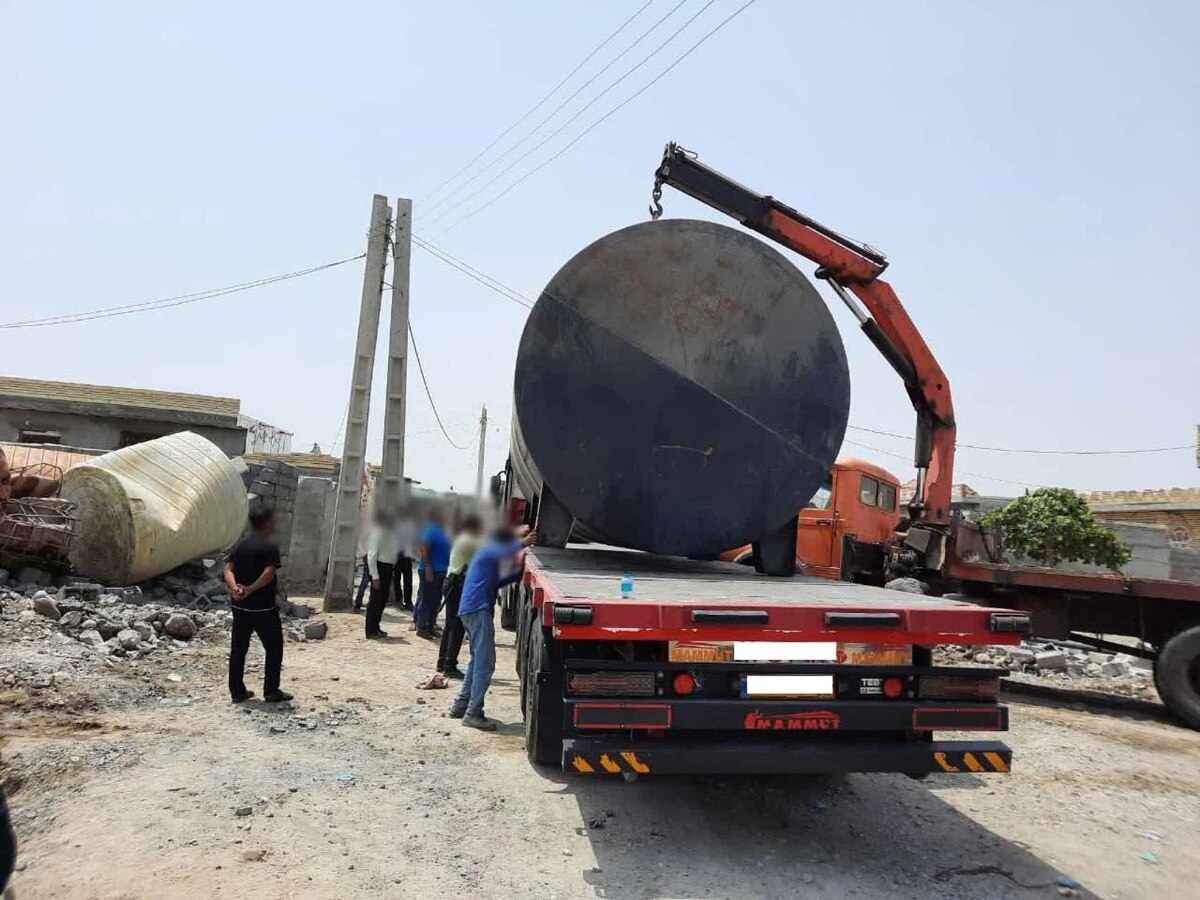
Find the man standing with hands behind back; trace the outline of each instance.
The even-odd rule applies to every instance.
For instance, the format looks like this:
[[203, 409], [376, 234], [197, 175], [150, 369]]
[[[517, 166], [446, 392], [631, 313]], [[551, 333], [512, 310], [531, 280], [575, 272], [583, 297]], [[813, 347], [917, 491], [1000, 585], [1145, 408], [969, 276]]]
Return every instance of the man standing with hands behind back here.
[[224, 579], [233, 594], [231, 608], [233, 617], [229, 667], [229, 689], [233, 703], [239, 703], [254, 696], [244, 685], [245, 660], [252, 634], [257, 634], [265, 651], [264, 694], [263, 699], [268, 702], [285, 702], [294, 698], [279, 688], [284, 642], [281, 622], [276, 602], [276, 575], [281, 563], [279, 549], [272, 537], [276, 531], [273, 512], [266, 510], [250, 514], [251, 533], [238, 542], [231, 552], [224, 571]]

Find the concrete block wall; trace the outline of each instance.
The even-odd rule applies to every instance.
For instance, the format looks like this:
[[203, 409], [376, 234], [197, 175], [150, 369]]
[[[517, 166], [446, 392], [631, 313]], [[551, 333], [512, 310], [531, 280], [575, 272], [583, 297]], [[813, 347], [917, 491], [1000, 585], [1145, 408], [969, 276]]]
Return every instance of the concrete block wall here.
[[1200, 550], [1190, 547], [1172, 547], [1170, 551], [1170, 577], [1174, 579], [1200, 583]]
[[[1169, 578], [1171, 570], [1170, 547], [1167, 530], [1159, 525], [1109, 521], [1105, 523], [1111, 527], [1120, 541], [1131, 549], [1132, 558], [1123, 571], [1127, 576], [1146, 578]], [[1104, 573], [1110, 571], [1104, 567], [1088, 565], [1074, 561], [1059, 562], [1056, 568], [1066, 571]], [[1006, 562], [1022, 565], [1038, 565], [1033, 560], [1006, 554]]]
[[[277, 529], [276, 540], [280, 548], [283, 566], [286, 570], [289, 564], [297, 486], [299, 478], [297, 470], [292, 466], [277, 460], [273, 460], [264, 464], [248, 463], [242, 478], [248, 494], [253, 496], [250, 503], [250, 512], [266, 508], [274, 511]], [[285, 572], [283, 577], [287, 578], [289, 573]]]

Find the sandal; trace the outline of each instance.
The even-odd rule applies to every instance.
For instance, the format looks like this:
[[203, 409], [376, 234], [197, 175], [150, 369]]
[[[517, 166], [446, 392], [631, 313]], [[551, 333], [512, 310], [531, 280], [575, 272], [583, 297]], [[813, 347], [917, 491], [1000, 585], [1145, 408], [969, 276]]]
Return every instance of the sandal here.
[[444, 689], [448, 687], [448, 681], [444, 675], [440, 673], [435, 673], [424, 678], [416, 685], [417, 689], [425, 690]]

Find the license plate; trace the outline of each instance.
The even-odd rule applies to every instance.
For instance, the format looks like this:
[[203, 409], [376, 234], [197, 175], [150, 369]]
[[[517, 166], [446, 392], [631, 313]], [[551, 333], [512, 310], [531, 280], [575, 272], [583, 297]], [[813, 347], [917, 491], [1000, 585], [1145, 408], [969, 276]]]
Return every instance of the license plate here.
[[688, 640], [669, 642], [669, 661], [674, 662], [699, 663], [722, 663], [738, 661], [765, 662], [834, 663], [848, 665], [912, 665], [912, 645], [880, 643], [792, 642], [764, 642]]
[[820, 698], [830, 698], [834, 696], [834, 675], [765, 675], [748, 675], [744, 676], [742, 696], [749, 697]]

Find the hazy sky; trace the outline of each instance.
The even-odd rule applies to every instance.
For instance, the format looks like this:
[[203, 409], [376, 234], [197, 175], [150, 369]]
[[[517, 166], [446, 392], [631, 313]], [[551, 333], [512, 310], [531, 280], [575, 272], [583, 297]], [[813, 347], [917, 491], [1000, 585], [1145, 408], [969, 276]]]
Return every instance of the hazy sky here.
[[[889, 253], [889, 277], [953, 382], [961, 442], [1014, 448], [1117, 449], [1191, 444], [1200, 415], [1200, 261], [1200, 84], [1196, 51], [1200, 6], [1193, 2], [864, 2], [840, 4], [758, 0], [664, 78], [502, 199], [449, 232], [443, 227], [488, 200], [657, 74], [744, 0], [716, 0], [683, 34], [492, 187], [438, 222], [435, 214], [474, 191], [651, 51], [706, 1], [689, 0], [531, 139], [441, 208], [428, 194], [538, 100], [644, 1], [208, 3], [0, 3], [0, 322], [150, 300], [312, 266], [362, 252], [372, 193], [414, 197], [418, 234], [531, 298], [575, 251], [612, 230], [643, 219], [663, 143], [677, 139], [715, 167]], [[0, 332], [2, 374], [237, 396], [246, 413], [295, 431], [297, 450], [334, 440], [346, 405], [363, 267], [358, 262], [305, 278], [170, 310], [57, 327]], [[488, 435], [487, 469], [500, 469], [507, 451], [513, 361], [525, 311], [414, 247], [411, 316], [437, 404], [458, 443], [469, 443], [483, 402], [498, 426]], [[1107, 490], [1198, 484], [1195, 453], [1074, 457], [959, 451], [959, 478], [986, 493], [1016, 493], [1015, 482]], [[837, 304], [853, 380], [852, 424], [910, 435], [914, 418], [899, 382]], [[473, 485], [475, 452], [453, 450], [437, 432], [414, 369], [410, 374], [409, 474], [433, 487]], [[494, 153], [506, 148], [679, 1], [657, 0]], [[847, 438], [905, 458], [847, 445], [908, 479], [910, 442], [851, 430]], [[720, 219], [701, 205], [669, 191], [666, 214]], [[371, 457], [378, 459], [383, 377], [376, 378]]]

